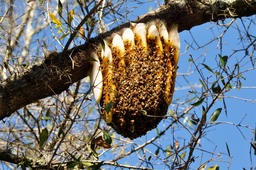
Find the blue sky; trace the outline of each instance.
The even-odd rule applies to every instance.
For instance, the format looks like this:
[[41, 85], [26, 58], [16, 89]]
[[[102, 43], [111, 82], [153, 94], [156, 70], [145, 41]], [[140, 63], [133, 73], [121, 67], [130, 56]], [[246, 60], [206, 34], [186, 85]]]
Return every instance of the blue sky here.
[[[225, 94], [226, 96], [225, 100], [227, 107], [227, 117], [223, 111], [217, 121], [224, 123], [215, 126], [208, 129], [206, 137], [202, 139], [201, 144], [203, 148], [207, 148], [208, 150], [216, 153], [221, 152], [227, 154], [226, 142], [228, 144], [232, 160], [230, 167], [232, 169], [240, 169], [244, 168], [248, 169], [252, 166], [250, 160], [250, 143], [254, 139], [253, 129], [249, 129], [255, 127], [255, 114], [256, 104], [255, 106], [256, 82], [255, 77], [256, 71], [254, 70], [244, 73], [243, 76], [246, 80], [242, 80], [242, 88], [239, 90], [235, 88]], [[192, 54], [194, 58], [200, 57], [204, 63], [210, 66], [215, 65], [216, 56], [220, 53], [218, 46], [218, 41], [215, 41], [201, 50], [189, 50], [181, 55], [179, 65], [179, 73], [185, 73], [188, 67], [187, 64], [188, 54]], [[222, 55], [229, 55], [236, 49], [242, 48], [238, 36], [236, 29], [229, 29], [223, 38], [223, 46]], [[196, 27], [190, 30], [195, 39], [202, 45], [210, 40], [214, 38], [208, 28], [215, 27], [215, 23], [208, 23]], [[183, 50], [186, 43], [184, 42], [191, 42], [191, 37], [188, 31], [180, 32], [182, 48]], [[231, 62], [228, 65], [232, 68], [233, 64], [240, 60], [245, 55], [241, 52], [234, 55], [228, 62]], [[246, 70], [252, 68], [251, 64], [246, 61], [239, 63], [242, 65], [241, 70]], [[193, 84], [199, 84], [198, 79], [200, 78], [197, 72], [195, 76], [189, 79], [189, 82]], [[221, 99], [220, 101], [213, 106], [212, 112], [216, 109], [223, 106]], [[221, 162], [219, 164], [221, 169], [226, 169], [230, 164]], [[186, 94], [189, 89], [177, 92], [176, 92], [174, 97], [184, 92]], [[254, 155], [251, 154], [254, 166], [256, 160]], [[211, 74], [206, 71], [205, 76], [211, 77]], [[222, 31], [215, 32], [216, 36], [220, 35]], [[252, 100], [252, 102], [247, 102], [242, 99]], [[232, 124], [240, 125], [245, 127], [237, 127]], [[198, 67], [203, 68], [200, 64], [198, 61]], [[179, 79], [183, 79], [179, 77], [177, 79], [177, 83], [179, 83]], [[224, 158], [224, 160], [229, 161], [228, 157]], [[217, 27], [215, 30], [222, 29]], [[238, 24], [241, 25], [241, 24], [238, 20]]]

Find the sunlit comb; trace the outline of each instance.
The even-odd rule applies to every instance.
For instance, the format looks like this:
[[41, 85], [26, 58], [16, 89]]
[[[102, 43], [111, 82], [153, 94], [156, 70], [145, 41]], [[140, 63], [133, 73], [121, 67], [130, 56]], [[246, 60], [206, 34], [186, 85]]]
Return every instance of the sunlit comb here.
[[128, 138], [133, 139], [144, 135], [150, 130], [156, 127], [161, 120], [165, 117], [168, 107], [172, 100], [174, 89], [180, 45], [178, 30], [176, 24], [167, 29], [165, 22], [158, 20], [147, 24], [141, 23], [135, 23], [131, 24], [131, 28], [125, 28], [121, 34], [114, 34], [111, 40], [105, 41], [101, 48], [101, 57], [93, 57], [97, 60], [94, 62], [91, 77], [91, 84], [96, 101], [100, 102], [104, 121], [118, 133]]

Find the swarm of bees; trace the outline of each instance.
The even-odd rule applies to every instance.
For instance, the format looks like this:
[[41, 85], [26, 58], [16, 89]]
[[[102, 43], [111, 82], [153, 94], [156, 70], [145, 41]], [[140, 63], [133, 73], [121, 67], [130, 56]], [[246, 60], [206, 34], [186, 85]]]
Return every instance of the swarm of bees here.
[[96, 101], [100, 103], [103, 117], [106, 123], [112, 127], [118, 133], [128, 138], [133, 139], [144, 135], [150, 130], [156, 127], [161, 120], [165, 117], [168, 107], [172, 100], [174, 89], [180, 45], [178, 30], [176, 24], [168, 28], [164, 22], [158, 20], [147, 24], [141, 23], [132, 23], [130, 28], [126, 28], [119, 34], [115, 34], [109, 39], [105, 39], [101, 46], [101, 51], [93, 53], [95, 60], [93, 63], [93, 68], [90, 76], [91, 84]]

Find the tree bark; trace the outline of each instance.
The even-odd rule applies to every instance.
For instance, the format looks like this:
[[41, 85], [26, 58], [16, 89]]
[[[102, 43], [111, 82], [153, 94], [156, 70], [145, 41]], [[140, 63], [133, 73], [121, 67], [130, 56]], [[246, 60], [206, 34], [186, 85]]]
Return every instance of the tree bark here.
[[[93, 51], [97, 51], [97, 47], [104, 38], [110, 37], [114, 33], [119, 32], [122, 28], [131, 26], [129, 22], [124, 24], [110, 31], [100, 35], [94, 38], [82, 45], [60, 53], [55, 52], [48, 55], [42, 63], [41, 65], [36, 65], [21, 75], [15, 77], [13, 76], [0, 84], [0, 120], [11, 115], [15, 111], [27, 105], [45, 97], [58, 94], [67, 89], [72, 84], [87, 76], [91, 68], [90, 62], [91, 58], [90, 57]], [[166, 22], [167, 26], [174, 24], [178, 24], [179, 28], [179, 32], [190, 29], [195, 26], [211, 21], [222, 20], [228, 18], [236, 18], [246, 16], [250, 16], [256, 14], [256, 2], [253, 0], [196, 0], [169, 0], [165, 5], [154, 11], [148, 13], [138, 18], [139, 19], [133, 22], [141, 22], [146, 23], [156, 19], [160, 19]]]

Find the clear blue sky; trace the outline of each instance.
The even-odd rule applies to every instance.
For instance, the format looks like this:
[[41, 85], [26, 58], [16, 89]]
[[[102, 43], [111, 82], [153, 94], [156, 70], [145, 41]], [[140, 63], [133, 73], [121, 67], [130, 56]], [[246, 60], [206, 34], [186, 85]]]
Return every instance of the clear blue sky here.
[[[240, 127], [238, 128], [232, 124], [247, 126], [251, 128], [255, 128], [255, 111], [256, 107], [255, 103], [256, 85], [256, 71], [252, 70], [243, 74], [244, 80], [242, 80], [242, 86], [241, 90], [233, 89], [229, 92], [225, 94], [226, 96], [225, 100], [227, 108], [227, 117], [223, 111], [218, 119], [221, 122], [229, 122], [209, 128], [205, 137], [201, 142], [202, 148], [217, 153], [221, 152], [227, 155], [228, 153], [225, 145], [228, 144], [231, 156], [232, 156], [231, 169], [240, 169], [244, 168], [248, 169], [252, 166], [250, 159], [250, 144], [254, 137], [253, 130], [248, 128]], [[180, 34], [182, 47], [180, 60], [179, 65], [179, 73], [185, 73], [188, 69], [188, 62], [189, 54], [192, 54], [193, 58], [199, 57], [200, 60], [213, 68], [216, 63], [217, 56], [220, 52], [218, 45], [218, 41], [216, 41], [201, 50], [188, 50], [187, 52], [183, 53], [183, 51], [186, 45], [185, 41], [188, 42], [192, 42], [191, 37], [188, 31], [184, 31]], [[237, 29], [230, 28], [224, 36], [223, 39], [223, 46], [222, 55], [230, 55], [235, 50], [242, 48], [239, 40]], [[209, 28], [215, 27], [215, 23], [208, 23], [195, 27], [190, 31], [198, 43], [202, 45], [214, 38], [212, 33]], [[235, 54], [228, 62], [228, 66], [231, 67], [244, 56], [244, 52]], [[221, 169], [226, 169], [230, 164], [221, 161], [229, 161], [229, 157], [224, 155], [223, 160], [215, 163], [219, 164]], [[200, 78], [197, 72], [192, 77], [188, 77], [190, 84], [200, 84], [198, 80]], [[243, 61], [241, 63], [241, 71], [249, 69], [253, 67], [250, 63]], [[215, 104], [211, 112], [220, 107], [224, 108], [221, 100]], [[190, 89], [178, 91], [175, 94], [174, 98], [181, 94], [186, 95]], [[222, 34], [223, 29], [217, 27], [213, 30], [217, 30], [214, 35], [218, 36]], [[211, 77], [212, 74], [204, 69], [204, 77]], [[255, 156], [252, 154], [253, 165], [256, 165], [255, 160], [256, 162]], [[182, 82], [182, 78], [178, 76], [177, 81], [179, 85], [179, 79]], [[245, 102], [244, 98], [253, 101], [251, 102]], [[203, 68], [198, 61], [198, 68]], [[238, 26], [241, 28], [241, 24], [238, 19]], [[181, 82], [180, 87], [185, 85]], [[200, 112], [200, 108], [198, 108], [198, 112]], [[207, 154], [204, 155], [207, 159]]]

